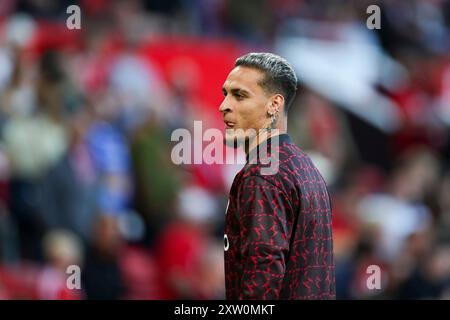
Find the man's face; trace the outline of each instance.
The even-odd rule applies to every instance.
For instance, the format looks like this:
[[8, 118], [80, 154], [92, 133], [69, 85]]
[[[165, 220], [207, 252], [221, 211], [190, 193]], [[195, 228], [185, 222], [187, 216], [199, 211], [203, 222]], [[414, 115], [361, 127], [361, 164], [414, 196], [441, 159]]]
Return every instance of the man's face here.
[[271, 102], [270, 97], [259, 84], [263, 77], [263, 73], [255, 69], [241, 66], [237, 66], [231, 71], [223, 85], [223, 89], [224, 99], [219, 110], [222, 112], [226, 130], [225, 141], [228, 145], [234, 145], [235, 140], [239, 144], [252, 137], [259, 129], [266, 128], [271, 119], [267, 112]]

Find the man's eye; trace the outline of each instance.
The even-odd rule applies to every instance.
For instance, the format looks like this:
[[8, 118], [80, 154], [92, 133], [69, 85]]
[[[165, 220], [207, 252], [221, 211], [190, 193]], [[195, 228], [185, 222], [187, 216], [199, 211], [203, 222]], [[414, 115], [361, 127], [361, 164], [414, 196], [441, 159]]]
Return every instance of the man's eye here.
[[243, 100], [244, 98], [244, 96], [242, 95], [236, 95], [236, 99], [239, 100]]

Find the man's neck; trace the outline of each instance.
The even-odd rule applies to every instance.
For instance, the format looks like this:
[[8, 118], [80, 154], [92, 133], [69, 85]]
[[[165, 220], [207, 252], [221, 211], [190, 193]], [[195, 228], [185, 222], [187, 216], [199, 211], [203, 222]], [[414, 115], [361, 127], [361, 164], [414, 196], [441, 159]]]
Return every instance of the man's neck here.
[[284, 134], [287, 132], [285, 130], [277, 129], [273, 129], [271, 130], [259, 130], [255, 137], [250, 138], [249, 142], [248, 144], [244, 144], [245, 146], [245, 152], [247, 156], [259, 145], [270, 138], [279, 135]]

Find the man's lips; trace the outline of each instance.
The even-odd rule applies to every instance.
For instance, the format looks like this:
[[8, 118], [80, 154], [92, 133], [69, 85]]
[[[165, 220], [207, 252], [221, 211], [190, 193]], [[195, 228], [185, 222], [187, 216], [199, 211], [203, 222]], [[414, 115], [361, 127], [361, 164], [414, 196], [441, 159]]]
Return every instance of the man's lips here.
[[234, 128], [235, 124], [234, 122], [228, 121], [224, 121], [226, 129], [229, 129]]

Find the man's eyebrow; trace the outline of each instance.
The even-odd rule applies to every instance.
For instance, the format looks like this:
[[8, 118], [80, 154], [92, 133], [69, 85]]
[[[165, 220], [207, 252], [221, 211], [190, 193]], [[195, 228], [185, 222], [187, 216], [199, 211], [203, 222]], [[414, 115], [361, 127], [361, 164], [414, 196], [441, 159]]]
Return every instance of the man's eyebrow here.
[[[240, 88], [232, 88], [229, 90], [233, 95], [237, 95], [250, 96], [250, 92], [244, 89]], [[225, 95], [228, 91], [225, 85], [223, 86], [222, 87], [222, 91]]]
[[239, 88], [234, 88], [230, 90], [232, 93], [233, 94], [237, 94], [247, 96], [249, 96], [250, 93], [247, 90]]

